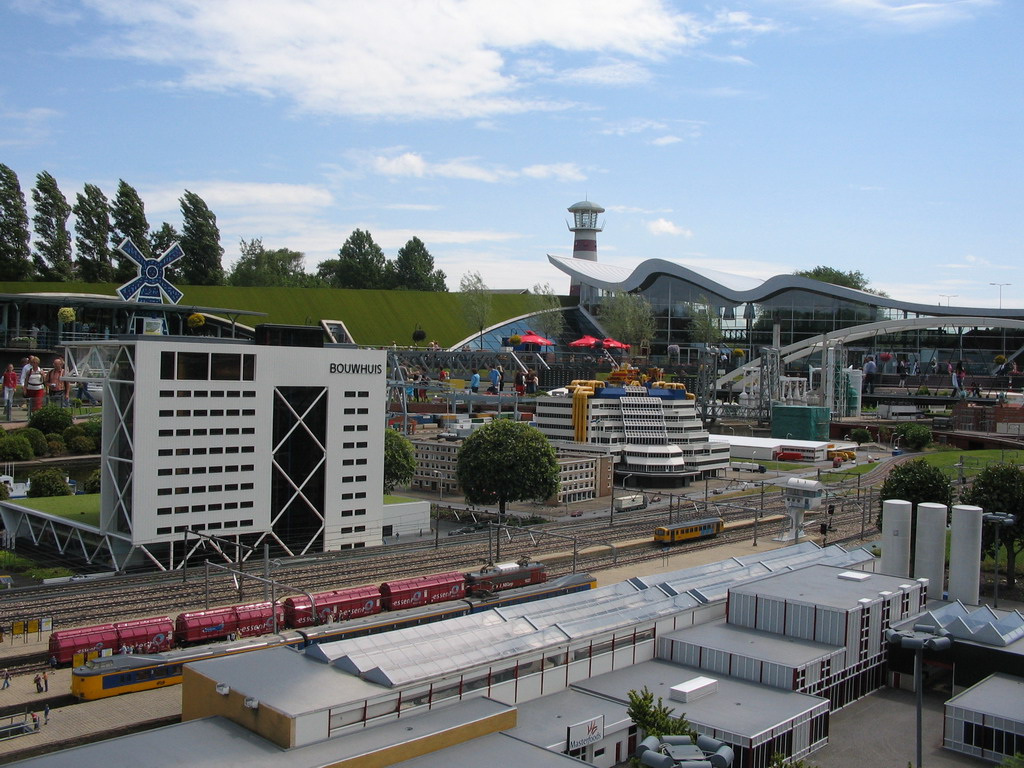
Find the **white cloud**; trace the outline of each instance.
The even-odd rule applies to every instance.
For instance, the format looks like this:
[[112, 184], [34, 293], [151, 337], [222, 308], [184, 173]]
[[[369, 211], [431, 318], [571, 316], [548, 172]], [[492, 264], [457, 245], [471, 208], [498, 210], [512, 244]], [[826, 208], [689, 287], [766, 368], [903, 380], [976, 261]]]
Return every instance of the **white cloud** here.
[[586, 176], [575, 163], [555, 163], [553, 164], [538, 164], [524, 167], [521, 172], [523, 176], [535, 179], [547, 179], [552, 178], [562, 182], [571, 181], [581, 181], [586, 180]]
[[683, 139], [677, 136], [671, 135], [667, 135], [655, 139], [651, 141], [651, 144], [655, 146], [666, 146], [684, 141]]
[[635, 61], [623, 62], [619, 61], [601, 64], [575, 69], [563, 71], [557, 79], [562, 82], [592, 85], [631, 86], [651, 81], [652, 77], [649, 68]]
[[140, 196], [146, 201], [147, 212], [179, 211], [179, 200], [186, 189], [198, 194], [212, 210], [242, 207], [276, 209], [310, 209], [325, 208], [334, 204], [333, 196], [327, 189], [318, 186], [274, 183], [215, 181], [184, 181], [161, 185], [157, 187], [139, 187]]
[[[912, 29], [956, 22], [974, 17], [979, 10], [995, 4], [995, 0], [800, 0], [800, 4], [816, 15], [827, 10], [833, 10], [842, 15], [858, 17], [870, 23]], [[774, 4], [792, 7], [794, 0], [773, 0]]]
[[47, 139], [52, 133], [51, 124], [63, 114], [59, 111], [42, 107], [35, 107], [22, 110], [0, 107], [0, 125], [4, 125], [4, 131], [0, 136], [0, 146], [10, 147], [35, 145]]
[[549, 72], [591, 82], [636, 82], [649, 76], [644, 68], [701, 43], [722, 25], [734, 33], [754, 26], [742, 21], [699, 20], [694, 14], [679, 13], [666, 0], [523, 0], [497, 8], [491, 0], [388, 0], [220, 0], [204, 4], [192, 0], [83, 0], [114, 28], [107, 39], [90, 41], [93, 54], [142, 60], [181, 71], [178, 86], [209, 91], [239, 90], [293, 101], [300, 110], [313, 113], [416, 118], [464, 118], [563, 108], [567, 105], [529, 92], [546, 76], [519, 62], [548, 61]]
[[558, 181], [584, 181], [587, 177], [583, 170], [574, 163], [533, 164], [519, 169], [510, 169], [480, 164], [476, 158], [457, 158], [435, 163], [429, 162], [418, 153], [406, 151], [395, 155], [376, 155], [366, 159], [355, 159], [368, 166], [371, 171], [386, 176], [425, 178], [431, 177], [478, 181], [493, 183], [508, 181], [524, 177], [535, 179], [554, 179]]
[[386, 205], [383, 207], [388, 210], [396, 210], [419, 211], [428, 212], [441, 210], [442, 206], [438, 205], [426, 204], [402, 203]]
[[691, 230], [681, 227], [670, 221], [664, 218], [657, 219], [646, 223], [648, 231], [655, 235], [661, 235], [666, 234], [676, 236], [692, 237], [693, 233]]

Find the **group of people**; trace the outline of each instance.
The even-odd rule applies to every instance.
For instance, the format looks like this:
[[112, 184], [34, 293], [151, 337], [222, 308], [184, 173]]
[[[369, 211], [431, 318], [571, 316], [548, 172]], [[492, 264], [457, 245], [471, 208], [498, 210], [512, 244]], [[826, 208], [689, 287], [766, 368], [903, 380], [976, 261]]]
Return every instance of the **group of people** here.
[[[36, 356], [22, 358], [20, 369], [16, 369], [13, 363], [7, 365], [2, 375], [5, 416], [9, 422], [12, 418], [15, 395], [21, 391], [29, 415], [47, 403], [66, 407], [70, 406], [71, 382], [65, 379], [66, 370], [64, 360], [59, 357], [55, 358], [50, 369], [42, 369], [40, 358]], [[77, 396], [86, 402], [94, 403], [95, 400], [89, 392], [87, 383], [81, 382], [78, 386]]]
[[[527, 394], [537, 394], [538, 378], [536, 373], [532, 368], [526, 371], [517, 370], [514, 379], [514, 391], [521, 396]], [[501, 394], [505, 381], [505, 370], [499, 363], [490, 366], [487, 376], [490, 385], [485, 392], [489, 394]], [[479, 371], [474, 371], [469, 382], [469, 388], [472, 393], [479, 393], [482, 381]]]
[[[980, 388], [976, 382], [972, 385], [967, 384], [968, 371], [963, 361], [940, 363], [937, 357], [933, 357], [928, 364], [927, 371], [929, 375], [939, 375], [942, 370], [949, 378], [954, 396], [965, 397], [969, 394], [980, 397]], [[895, 361], [899, 388], [906, 388], [909, 377], [920, 378], [922, 371], [920, 361], [900, 358]], [[865, 394], [873, 394], [878, 380], [878, 367], [872, 355], [865, 358], [863, 366], [863, 390]], [[1016, 362], [1007, 362], [996, 371], [996, 375], [1006, 375], [1011, 377], [1011, 387], [1013, 375], [1018, 373]]]

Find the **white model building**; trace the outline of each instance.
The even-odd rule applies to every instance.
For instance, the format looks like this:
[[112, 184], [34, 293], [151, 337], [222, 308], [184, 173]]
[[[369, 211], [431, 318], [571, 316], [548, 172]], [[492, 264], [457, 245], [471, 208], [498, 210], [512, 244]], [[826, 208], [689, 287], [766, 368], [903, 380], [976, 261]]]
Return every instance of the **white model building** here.
[[269, 542], [272, 552], [287, 554], [374, 546], [393, 533], [383, 515], [382, 495], [385, 358], [384, 351], [337, 347], [273, 345], [297, 342], [297, 338], [264, 338], [265, 343], [221, 339], [141, 336], [115, 342], [102, 352], [111, 363], [104, 387], [101, 530], [118, 537], [134, 556], [173, 566], [181, 556], [181, 547], [195, 548], [201, 539], [187, 532], [200, 532], [257, 547]]
[[620, 475], [633, 475], [635, 484], [642, 484], [644, 478], [662, 482], [667, 480], [687, 484], [692, 480], [717, 475], [729, 467], [729, 444], [724, 442], [713, 442], [697, 416], [695, 403], [682, 388], [629, 386], [609, 387], [600, 382], [587, 382], [570, 385], [567, 397], [537, 398], [535, 424], [556, 446], [576, 450], [587, 448], [604, 451], [617, 457], [615, 472]]

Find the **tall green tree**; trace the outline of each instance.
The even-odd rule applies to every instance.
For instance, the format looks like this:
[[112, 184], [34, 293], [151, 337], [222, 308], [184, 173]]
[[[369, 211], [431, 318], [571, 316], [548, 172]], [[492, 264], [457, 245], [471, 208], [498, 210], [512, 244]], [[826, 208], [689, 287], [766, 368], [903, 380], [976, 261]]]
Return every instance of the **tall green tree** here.
[[843, 271], [832, 267], [818, 265], [812, 269], [796, 271], [792, 274], [831, 284], [863, 291], [880, 296], [888, 296], [883, 292], [869, 287], [869, 281], [860, 270]]
[[688, 303], [690, 341], [693, 343], [704, 344], [710, 347], [719, 345], [723, 339], [722, 322], [718, 312], [706, 296], [701, 295], [696, 302]]
[[0, 164], [0, 281], [21, 281], [31, 277], [33, 271], [29, 245], [30, 240], [29, 223], [25, 198], [16, 174], [8, 165]]
[[[474, 431], [464, 442], [458, 454], [457, 465], [458, 480], [467, 500], [473, 504], [498, 505], [498, 523], [504, 520], [508, 502], [524, 500], [544, 500], [557, 493], [560, 485], [558, 465], [554, 449], [544, 434], [529, 424], [502, 419], [494, 421]], [[500, 559], [500, 543], [496, 554]]]
[[649, 345], [655, 336], [656, 326], [653, 310], [649, 301], [640, 295], [623, 291], [615, 293], [605, 299], [600, 305], [599, 320], [610, 335], [617, 340], [635, 345]]
[[416, 465], [413, 445], [409, 439], [394, 429], [386, 427], [384, 435], [384, 469], [383, 473], [384, 493], [391, 494], [396, 486], [408, 484], [412, 480]]
[[267, 250], [259, 237], [248, 241], [242, 239], [240, 243], [241, 256], [235, 263], [228, 275], [227, 285], [242, 286], [311, 287], [319, 283], [318, 279], [304, 271], [304, 253], [285, 249]]
[[179, 200], [183, 223], [180, 243], [185, 255], [178, 263], [180, 267], [180, 279], [187, 285], [224, 285], [223, 249], [220, 243], [220, 235], [216, 217], [201, 197], [195, 193], [187, 190]]
[[682, 714], [676, 718], [673, 714], [675, 709], [666, 706], [660, 696], [655, 700], [655, 696], [645, 685], [642, 691], [630, 690], [627, 694], [629, 703], [627, 707], [626, 714], [646, 736], [652, 736], [661, 737], [671, 735], [687, 735], [696, 736], [696, 732]]
[[531, 330], [557, 343], [566, 331], [565, 314], [562, 310], [561, 301], [549, 284], [535, 284], [531, 290], [533, 310], [536, 314], [530, 320]]
[[[150, 252], [158, 256], [163, 254], [176, 242], [180, 242], [181, 236], [175, 227], [167, 222], [163, 222], [159, 228], [150, 232], [148, 237]], [[165, 276], [173, 283], [181, 280], [180, 259], [165, 270]]]
[[59, 188], [56, 180], [49, 172], [43, 171], [37, 175], [36, 185], [32, 191], [34, 210], [33, 223], [36, 236], [34, 242], [34, 266], [39, 279], [46, 281], [65, 282], [73, 280], [74, 272], [72, 260], [71, 235], [67, 225], [71, 212], [71, 206]]
[[951, 482], [939, 468], [921, 459], [900, 464], [891, 471], [879, 489], [879, 509], [876, 523], [881, 528], [883, 516], [882, 501], [896, 499], [908, 501], [912, 504], [912, 518], [910, 539], [911, 549], [911, 573], [916, 555], [916, 510], [919, 503], [926, 502], [940, 503], [950, 507], [953, 502], [953, 490]]
[[[985, 468], [977, 474], [971, 486], [963, 491], [960, 499], [965, 503], [980, 507], [987, 513], [1007, 513], [1015, 516], [1015, 525], [1002, 527], [999, 534], [1001, 548], [1005, 548], [1006, 560], [1006, 584], [1012, 588], [1016, 583], [1016, 559], [1024, 549], [1024, 472], [1015, 464], [997, 464]], [[994, 525], [984, 525], [983, 530], [983, 549], [996, 557]]]
[[75, 240], [77, 255], [78, 277], [85, 282], [114, 282], [114, 272], [109, 244], [111, 227], [109, 201], [98, 186], [86, 182], [83, 192], [77, 194], [73, 211], [76, 217], [75, 232]]
[[144, 203], [136, 190], [121, 178], [111, 208], [112, 218], [111, 245], [116, 263], [115, 280], [122, 283], [137, 276], [138, 266], [134, 261], [122, 255], [116, 248], [126, 238], [130, 238], [144, 256], [149, 258], [152, 254], [149, 241], [149, 226], [145, 213]]
[[392, 288], [409, 290], [447, 292], [445, 272], [435, 267], [433, 258], [422, 241], [418, 237], [414, 237], [398, 250], [395, 261], [388, 263]]
[[479, 331], [479, 340], [478, 344], [482, 347], [483, 330], [489, 318], [491, 309], [491, 293], [479, 273], [474, 271], [465, 273], [460, 282], [460, 301], [463, 313], [470, 325]]
[[317, 274], [328, 286], [336, 288], [379, 289], [387, 287], [386, 260], [382, 250], [374, 241], [371, 234], [367, 231], [356, 229], [351, 234], [339, 251], [339, 258], [321, 262]]

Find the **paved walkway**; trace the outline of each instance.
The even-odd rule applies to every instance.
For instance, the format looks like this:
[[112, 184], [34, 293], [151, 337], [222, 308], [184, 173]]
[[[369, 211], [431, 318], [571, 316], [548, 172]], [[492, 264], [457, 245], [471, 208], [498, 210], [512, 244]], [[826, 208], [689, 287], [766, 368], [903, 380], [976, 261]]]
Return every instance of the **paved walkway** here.
[[[129, 724], [139, 729], [147, 724], [157, 724], [168, 719], [180, 718], [181, 704], [181, 687], [166, 688], [52, 709], [49, 715], [49, 722], [41, 725], [40, 730], [0, 744], [0, 764], [29, 757], [38, 752], [53, 751], [47, 747], [58, 744], [70, 745], [70, 743], [116, 736]], [[41, 710], [34, 710], [39, 715], [42, 724], [43, 717]], [[140, 755], [138, 765], [144, 764], [144, 759]]]

